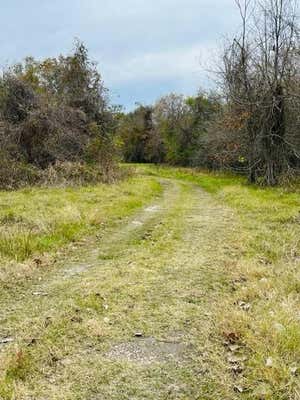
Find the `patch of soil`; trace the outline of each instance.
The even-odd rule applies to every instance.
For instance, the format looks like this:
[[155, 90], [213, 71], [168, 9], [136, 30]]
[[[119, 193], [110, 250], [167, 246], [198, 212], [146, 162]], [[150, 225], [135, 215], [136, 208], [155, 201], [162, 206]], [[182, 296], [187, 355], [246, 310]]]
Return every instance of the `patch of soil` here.
[[106, 354], [106, 357], [115, 360], [121, 360], [144, 364], [148, 364], [156, 362], [178, 361], [183, 358], [186, 348], [184, 344], [177, 342], [160, 341], [152, 337], [148, 338], [137, 338], [133, 342], [122, 343], [115, 346]]

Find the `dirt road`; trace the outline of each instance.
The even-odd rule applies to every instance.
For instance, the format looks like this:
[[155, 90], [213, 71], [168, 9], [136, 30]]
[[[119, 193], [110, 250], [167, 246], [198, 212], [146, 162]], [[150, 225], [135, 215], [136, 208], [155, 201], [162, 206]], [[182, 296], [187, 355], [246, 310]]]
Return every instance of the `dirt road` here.
[[99, 232], [98, 236], [85, 241], [67, 257], [63, 257], [54, 267], [37, 279], [30, 280], [15, 292], [2, 293], [1, 326], [2, 337], [12, 338], [5, 343], [0, 344], [0, 354], [7, 366], [5, 386], [1, 387], [3, 399], [69, 400], [80, 399], [92, 400], [155, 399], [232, 399], [235, 395], [226, 381], [231, 379], [223, 347], [216, 332], [215, 317], [219, 304], [230, 289], [226, 268], [235, 255], [231, 244], [235, 233], [235, 217], [231, 211], [218, 203], [208, 194], [193, 184], [175, 180], [158, 178], [164, 188], [162, 196], [130, 218], [120, 220], [113, 228]]

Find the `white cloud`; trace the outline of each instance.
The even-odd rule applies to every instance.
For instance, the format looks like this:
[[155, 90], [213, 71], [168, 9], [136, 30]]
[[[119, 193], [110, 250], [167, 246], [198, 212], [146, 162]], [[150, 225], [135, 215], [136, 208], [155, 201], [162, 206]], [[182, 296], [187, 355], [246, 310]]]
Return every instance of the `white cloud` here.
[[18, 0], [1, 0], [2, 7], [0, 18], [0, 41], [1, 47], [0, 64], [15, 62], [28, 55], [40, 58], [57, 55], [71, 50], [74, 36], [80, 38], [87, 46], [93, 59], [99, 62], [99, 68], [103, 75], [105, 82], [112, 91], [120, 95], [125, 104], [134, 102], [134, 96], [147, 100], [166, 91], [176, 90], [188, 93], [200, 86], [206, 86], [207, 76], [205, 68], [211, 59], [212, 50], [221, 35], [231, 32], [238, 23], [238, 15], [234, 0], [71, 0], [27, 0], [26, 2]]
[[211, 56], [214, 51], [213, 44], [199, 44], [194, 46], [154, 52], [146, 52], [133, 57], [120, 59], [118, 62], [108, 62], [104, 63], [102, 69], [105, 79], [111, 84], [116, 85], [121, 83], [133, 81], [138, 82], [146, 80], [153, 81], [193, 78], [196, 80], [207, 74], [206, 68], [211, 60]]

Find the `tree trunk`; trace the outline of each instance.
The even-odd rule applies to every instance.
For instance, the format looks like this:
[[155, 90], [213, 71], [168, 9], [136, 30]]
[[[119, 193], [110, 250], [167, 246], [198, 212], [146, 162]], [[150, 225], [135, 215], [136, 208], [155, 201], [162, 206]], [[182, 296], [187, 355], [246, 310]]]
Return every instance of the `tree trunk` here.
[[265, 135], [265, 139], [263, 142], [263, 151], [265, 155], [265, 174], [264, 178], [265, 184], [272, 186], [277, 185], [279, 176], [283, 172], [285, 163], [285, 156], [286, 152], [284, 139], [285, 135], [285, 111], [282, 85], [278, 84], [273, 94], [272, 99], [269, 116], [269, 122], [267, 125], [268, 130]]

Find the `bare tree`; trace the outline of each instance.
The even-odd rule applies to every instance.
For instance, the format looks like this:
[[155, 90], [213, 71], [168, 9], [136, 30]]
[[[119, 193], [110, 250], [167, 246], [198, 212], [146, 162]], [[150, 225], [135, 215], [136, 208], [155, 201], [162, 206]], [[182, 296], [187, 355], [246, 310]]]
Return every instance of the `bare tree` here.
[[244, 127], [244, 138], [248, 143], [248, 161], [249, 181], [261, 181], [268, 185], [276, 185], [279, 177], [289, 166], [288, 156], [290, 143], [287, 139], [287, 105], [292, 96], [292, 91], [299, 67], [297, 61], [299, 50], [296, 10], [297, 6], [296, 0], [235, 0], [240, 12], [242, 23], [241, 34], [227, 48], [224, 54], [224, 67], [223, 74], [228, 103], [234, 113], [245, 116]]

